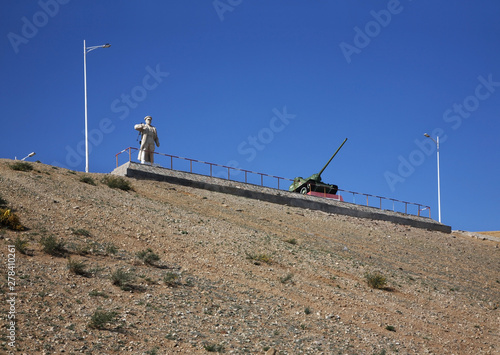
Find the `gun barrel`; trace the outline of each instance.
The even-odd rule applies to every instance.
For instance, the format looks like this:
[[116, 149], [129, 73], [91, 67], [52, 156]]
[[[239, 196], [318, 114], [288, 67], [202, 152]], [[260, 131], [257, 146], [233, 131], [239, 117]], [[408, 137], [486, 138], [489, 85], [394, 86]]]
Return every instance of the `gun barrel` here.
[[322, 173], [339, 151], [345, 143], [347, 140], [347, 138], [345, 138], [345, 140], [343, 142], [336, 151], [325, 165], [318, 174], [318, 176], [321, 176]]

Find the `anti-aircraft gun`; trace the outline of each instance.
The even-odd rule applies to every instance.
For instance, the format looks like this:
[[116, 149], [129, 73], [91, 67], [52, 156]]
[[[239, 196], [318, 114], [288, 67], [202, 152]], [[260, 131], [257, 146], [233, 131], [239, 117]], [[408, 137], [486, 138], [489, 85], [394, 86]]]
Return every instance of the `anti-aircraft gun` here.
[[300, 177], [296, 177], [293, 182], [289, 187], [289, 191], [294, 192], [298, 192], [302, 194], [306, 194], [311, 191], [316, 192], [321, 192], [334, 195], [337, 193], [338, 187], [337, 185], [332, 185], [323, 183], [321, 179], [321, 175], [325, 169], [343, 146], [347, 140], [346, 138], [322, 169], [321, 168], [320, 172], [312, 175], [306, 179]]

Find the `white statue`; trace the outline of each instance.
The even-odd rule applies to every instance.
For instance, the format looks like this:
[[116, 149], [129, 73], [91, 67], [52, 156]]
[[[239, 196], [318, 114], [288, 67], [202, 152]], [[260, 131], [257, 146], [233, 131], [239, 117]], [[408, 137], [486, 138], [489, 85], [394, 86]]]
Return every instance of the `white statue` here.
[[142, 135], [140, 148], [138, 158], [142, 164], [148, 162], [152, 165], [154, 161], [155, 142], [157, 147], [161, 146], [160, 145], [156, 129], [155, 127], [151, 125], [152, 117], [147, 115], [144, 119], [146, 123], [144, 124], [138, 124], [134, 126], [134, 129], [139, 131]]

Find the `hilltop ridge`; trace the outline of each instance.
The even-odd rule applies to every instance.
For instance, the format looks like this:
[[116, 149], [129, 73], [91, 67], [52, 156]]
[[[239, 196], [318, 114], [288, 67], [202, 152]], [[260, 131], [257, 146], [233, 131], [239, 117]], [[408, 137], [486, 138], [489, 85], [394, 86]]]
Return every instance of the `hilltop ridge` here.
[[[109, 187], [103, 180], [108, 174], [85, 174], [38, 163], [30, 163], [32, 171], [17, 171], [10, 168], [13, 161], [2, 159], [0, 163], [0, 196], [26, 227], [25, 231], [0, 230], [3, 261], [8, 255], [8, 245], [24, 240], [25, 255], [16, 250], [16, 353], [113, 353], [156, 354], [221, 352], [228, 353], [307, 354], [393, 354], [451, 353], [456, 354], [498, 354], [500, 341], [498, 330], [500, 288], [499, 241], [473, 238], [459, 231], [449, 234], [390, 223], [303, 209], [162, 182], [122, 178], [132, 189], [127, 191]], [[41, 242], [50, 237], [62, 243], [62, 250], [58, 255], [47, 254]], [[127, 287], [113, 284], [111, 279], [118, 269], [133, 276]], [[379, 274], [388, 281], [381, 289], [369, 287], [366, 276]], [[92, 322], [99, 311], [114, 316], [100, 328]], [[12, 351], [3, 326], [1, 350]], [[2, 268], [2, 292], [7, 293], [7, 267]], [[83, 264], [83, 274], [70, 269], [70, 261]], [[152, 253], [159, 258], [149, 260], [143, 257]], [[4, 315], [8, 312], [8, 304], [3, 303]]]

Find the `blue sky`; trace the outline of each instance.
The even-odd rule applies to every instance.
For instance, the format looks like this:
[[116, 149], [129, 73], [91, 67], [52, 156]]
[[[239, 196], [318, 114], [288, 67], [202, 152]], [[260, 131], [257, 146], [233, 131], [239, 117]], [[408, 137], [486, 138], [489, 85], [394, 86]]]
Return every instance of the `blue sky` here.
[[384, 1], [226, 0], [140, 1], [44, 0], [38, 1], [2, 1], [0, 28], [3, 35], [0, 55], [2, 78], [0, 85], [2, 128], [0, 135], [0, 158], [19, 159], [34, 151], [38, 154], [30, 159], [79, 171], [85, 171], [83, 39], [88, 47], [110, 43], [111, 48], [99, 48], [87, 54], [88, 113], [90, 152], [89, 172], [109, 173], [115, 166], [115, 154], [130, 146], [138, 147], [133, 126], [151, 114], [161, 145], [157, 152], [201, 160], [289, 178], [317, 173], [345, 138], [349, 139], [321, 177], [343, 189], [430, 205], [433, 219], [438, 219], [436, 146], [424, 133], [440, 138], [440, 158], [442, 222], [460, 230], [499, 230], [500, 85], [500, 1], [468, 1], [394, 0]]

